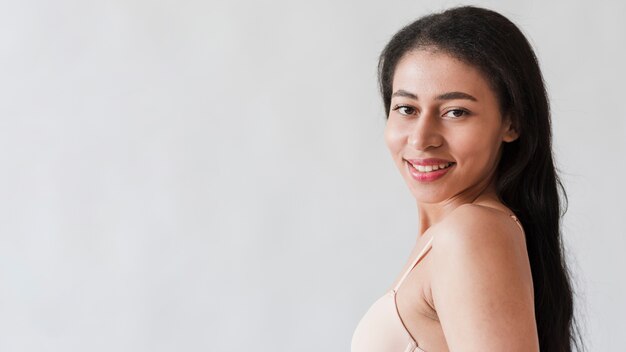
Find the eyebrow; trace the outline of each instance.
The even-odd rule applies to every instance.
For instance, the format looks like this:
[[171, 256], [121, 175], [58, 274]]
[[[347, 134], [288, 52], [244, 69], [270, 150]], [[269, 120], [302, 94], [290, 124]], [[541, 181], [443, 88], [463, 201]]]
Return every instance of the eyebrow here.
[[410, 99], [418, 100], [418, 99], [417, 95], [414, 94], [404, 90], [400, 89], [392, 94], [392, 97], [397, 97], [395, 96], [403, 97], [412, 98]]
[[[474, 101], [478, 101], [475, 97], [469, 94], [462, 92], [455, 91], [451, 92], [444, 93], [436, 97], [436, 100], [445, 100], [464, 99]], [[410, 98], [418, 101], [418, 96], [412, 93], [405, 90], [398, 90], [392, 94], [392, 98], [397, 96]]]

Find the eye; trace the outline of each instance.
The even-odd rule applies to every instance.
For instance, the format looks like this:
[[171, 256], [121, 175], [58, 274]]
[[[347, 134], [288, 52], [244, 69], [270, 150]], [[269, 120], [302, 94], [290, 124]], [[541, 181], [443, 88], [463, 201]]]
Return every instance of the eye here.
[[442, 116], [447, 117], [453, 119], [458, 119], [464, 116], [469, 114], [469, 112], [463, 109], [453, 109], [449, 110]]
[[401, 115], [410, 115], [414, 114], [416, 110], [413, 107], [405, 105], [395, 105], [393, 109], [394, 111], [398, 111]]

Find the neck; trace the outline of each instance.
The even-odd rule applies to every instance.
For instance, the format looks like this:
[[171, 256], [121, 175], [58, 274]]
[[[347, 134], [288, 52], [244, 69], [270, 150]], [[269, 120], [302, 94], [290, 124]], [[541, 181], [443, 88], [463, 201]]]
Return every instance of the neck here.
[[418, 215], [419, 221], [419, 231], [418, 238], [422, 236], [430, 227], [440, 222], [449, 214], [458, 207], [464, 204], [492, 204], [499, 201], [494, 181], [489, 183], [483, 184], [467, 190], [451, 198], [439, 203], [423, 203], [417, 202]]

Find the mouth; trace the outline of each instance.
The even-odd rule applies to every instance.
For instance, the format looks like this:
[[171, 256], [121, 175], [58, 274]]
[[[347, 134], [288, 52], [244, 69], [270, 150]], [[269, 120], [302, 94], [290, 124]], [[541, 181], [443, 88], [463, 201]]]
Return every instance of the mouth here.
[[412, 160], [406, 160], [405, 158], [410, 175], [416, 180], [420, 182], [429, 182], [434, 181], [447, 174], [450, 168], [457, 164], [456, 163], [438, 159], [418, 160], [420, 161]]
[[416, 170], [421, 173], [426, 173], [440, 170], [448, 168], [457, 163], [452, 162], [441, 159], [436, 159], [430, 158], [432, 159], [403, 159], [408, 163]]

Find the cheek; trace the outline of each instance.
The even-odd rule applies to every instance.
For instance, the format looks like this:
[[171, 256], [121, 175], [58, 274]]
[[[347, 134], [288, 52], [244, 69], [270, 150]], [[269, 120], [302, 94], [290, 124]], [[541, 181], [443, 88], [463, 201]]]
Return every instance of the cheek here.
[[384, 139], [387, 146], [390, 152], [394, 154], [401, 151], [402, 145], [402, 141], [403, 137], [402, 130], [392, 121], [388, 121], [385, 127], [384, 132]]
[[472, 131], [455, 137], [449, 140], [455, 145], [450, 149], [454, 149], [459, 160], [463, 162], [474, 169], [478, 169], [489, 168], [494, 161], [499, 147], [500, 141], [494, 133], [485, 133], [485, 131]]

